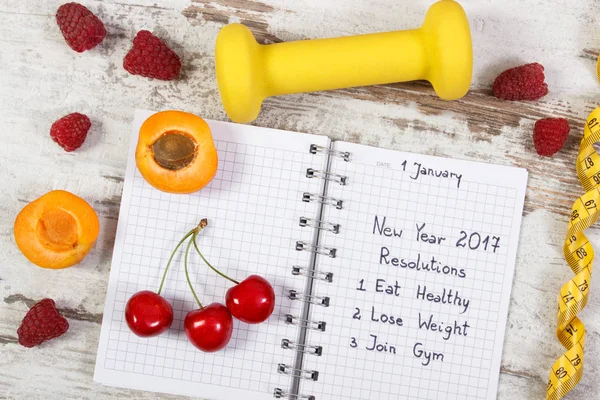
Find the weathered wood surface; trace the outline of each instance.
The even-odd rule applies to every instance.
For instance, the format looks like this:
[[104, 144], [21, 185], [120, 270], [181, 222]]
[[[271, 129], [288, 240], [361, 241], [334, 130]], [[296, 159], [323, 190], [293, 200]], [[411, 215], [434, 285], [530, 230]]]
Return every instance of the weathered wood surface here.
[[[215, 83], [213, 48], [218, 29], [228, 22], [242, 22], [250, 26], [262, 43], [412, 28], [418, 26], [432, 1], [352, 0], [264, 0], [260, 2], [244, 0], [130, 0], [82, 1], [106, 23], [109, 35], [98, 48], [80, 55], [67, 48], [53, 19], [60, 0], [0, 0], [0, 174], [3, 186], [0, 201], [0, 398], [17, 399], [157, 398], [155, 394], [104, 387], [93, 382], [92, 377], [124, 173], [133, 108], [182, 109], [210, 118], [225, 120]], [[594, 77], [595, 59], [600, 49], [600, 23], [597, 0], [570, 1], [508, 0], [462, 0], [472, 27], [475, 57], [474, 83], [469, 94], [459, 101], [445, 102], [437, 99], [428, 84], [420, 82], [288, 96], [266, 100], [256, 125], [318, 134], [380, 147], [526, 167], [530, 176], [504, 350], [498, 399], [541, 399], [544, 394], [548, 368], [563, 350], [554, 336], [555, 299], [561, 284], [572, 275], [562, 258], [561, 247], [571, 203], [582, 191], [573, 168], [583, 124], [588, 113], [600, 103], [600, 87]], [[17, 249], [11, 231], [16, 214], [28, 202], [53, 189], [66, 189], [86, 198], [100, 214], [102, 231], [96, 247], [80, 266], [60, 271], [47, 271], [30, 265]], [[122, 67], [122, 60], [137, 30], [148, 29], [163, 37], [184, 58], [183, 78], [177, 82], [160, 82], [129, 75]], [[28, 306], [43, 297], [53, 297], [72, 324], [65, 338], [33, 350], [18, 346], [15, 331]], [[505, 68], [532, 61], [544, 64], [551, 93], [540, 102], [510, 103], [492, 98], [489, 84]], [[600, 359], [600, 283], [592, 283], [590, 301], [581, 316], [588, 330], [585, 375], [568, 399], [595, 398], [600, 391], [599, 375]], [[530, 130], [536, 118], [554, 116], [567, 117], [573, 129], [565, 148], [551, 159], [536, 156]], [[47, 131], [56, 118], [73, 111], [85, 112], [94, 121], [90, 137], [79, 151], [66, 153], [52, 142]], [[588, 234], [596, 248], [600, 248], [600, 232], [593, 227]]]

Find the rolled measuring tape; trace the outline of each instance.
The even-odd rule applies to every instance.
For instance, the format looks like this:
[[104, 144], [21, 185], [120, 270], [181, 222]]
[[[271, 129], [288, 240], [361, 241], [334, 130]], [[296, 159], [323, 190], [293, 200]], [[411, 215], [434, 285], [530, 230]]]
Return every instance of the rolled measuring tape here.
[[557, 338], [567, 350], [555, 362], [550, 370], [546, 396], [546, 400], [555, 400], [560, 399], [568, 393], [579, 381], [583, 373], [584, 357], [584, 347], [586, 331], [584, 325], [577, 315], [587, 304], [594, 256], [594, 252], [591, 244], [586, 237], [583, 231], [595, 223], [600, 213], [600, 155], [595, 151], [593, 144], [600, 141], [600, 107], [598, 107], [587, 118], [577, 160], [576, 167], [579, 180], [586, 192], [576, 200], [572, 207], [566, 238], [563, 249], [564, 256], [575, 276], [561, 287], [558, 299], [557, 327], [556, 332]]

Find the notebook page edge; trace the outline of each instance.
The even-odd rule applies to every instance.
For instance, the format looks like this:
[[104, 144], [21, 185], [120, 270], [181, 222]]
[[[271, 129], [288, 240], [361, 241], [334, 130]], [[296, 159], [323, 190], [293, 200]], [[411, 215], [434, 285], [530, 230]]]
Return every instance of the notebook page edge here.
[[528, 171], [524, 168], [517, 168], [516, 178], [519, 179], [518, 190], [518, 198], [515, 204], [522, 204], [514, 209], [513, 221], [514, 225], [513, 232], [517, 238], [517, 246], [512, 247], [509, 259], [513, 267], [509, 269], [506, 279], [510, 284], [505, 287], [502, 296], [502, 301], [500, 307], [500, 315], [497, 321], [501, 322], [500, 328], [502, 339], [495, 350], [492, 368], [490, 370], [491, 378], [493, 383], [488, 389], [489, 391], [488, 396], [490, 400], [494, 400], [497, 398], [502, 360], [502, 357], [506, 340], [506, 334], [508, 321], [508, 317], [516, 268], [517, 258], [520, 246], [519, 244], [523, 219], [525, 197], [528, 180]]
[[119, 209], [119, 213], [110, 270], [103, 310], [103, 315], [100, 335], [94, 371], [93, 380], [100, 383], [103, 383], [106, 371], [102, 362], [106, 354], [108, 343], [108, 331], [106, 327], [109, 321], [112, 317], [113, 311], [110, 305], [115, 301], [116, 287], [118, 280], [118, 275], [111, 273], [114, 265], [119, 262], [118, 258], [121, 256], [124, 242], [127, 214], [130, 204], [129, 200], [132, 189], [133, 178], [135, 170], [135, 151], [138, 135], [135, 129], [139, 122], [144, 120], [153, 114], [151, 111], [136, 109], [131, 123], [132, 129], [128, 149], [124, 179], [123, 189], [121, 195], [122, 200]]

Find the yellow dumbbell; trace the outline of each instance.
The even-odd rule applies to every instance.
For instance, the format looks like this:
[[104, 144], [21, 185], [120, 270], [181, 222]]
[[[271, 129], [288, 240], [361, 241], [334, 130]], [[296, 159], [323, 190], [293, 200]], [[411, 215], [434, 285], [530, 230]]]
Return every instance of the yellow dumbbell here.
[[258, 44], [248, 28], [240, 24], [231, 24], [222, 28], [217, 38], [215, 55], [217, 83], [224, 107], [231, 120], [242, 123], [252, 121], [258, 116], [262, 101], [269, 96], [425, 79], [431, 82], [439, 97], [446, 100], [453, 100], [464, 96], [470, 87], [472, 68], [472, 47], [468, 21], [462, 7], [453, 0], [440, 0], [429, 9], [422, 27], [418, 29], [327, 39], [308, 40], [264, 45]]

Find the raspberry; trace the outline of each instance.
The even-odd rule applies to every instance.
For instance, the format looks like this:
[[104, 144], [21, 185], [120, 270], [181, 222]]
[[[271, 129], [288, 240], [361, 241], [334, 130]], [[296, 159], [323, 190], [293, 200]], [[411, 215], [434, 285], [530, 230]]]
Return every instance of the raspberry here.
[[538, 154], [544, 156], [551, 156], [560, 150], [565, 144], [570, 128], [567, 120], [563, 118], [545, 118], [537, 121], [534, 126], [533, 139], [535, 148]]
[[45, 298], [34, 305], [27, 313], [17, 331], [19, 343], [25, 347], [34, 347], [44, 342], [60, 336], [68, 330], [69, 324], [67, 320], [59, 314], [55, 306], [54, 299]]
[[150, 78], [154, 78], [164, 80], [172, 80], [178, 76], [181, 68], [181, 63], [179, 57], [160, 39], [148, 31], [144, 30], [138, 32], [133, 41], [133, 46], [124, 59], [123, 65], [125, 70], [134, 75], [139, 75]]
[[509, 69], [503, 72], [497, 77], [493, 85], [493, 93], [498, 98], [506, 100], [537, 100], [548, 94], [548, 89], [547, 84], [543, 82], [545, 78], [544, 71], [544, 67], [538, 63], [532, 63]]
[[91, 11], [81, 4], [75, 3], [66, 3], [59, 7], [56, 14], [56, 21], [68, 45], [76, 52], [81, 52], [91, 49], [103, 41], [106, 35], [106, 30], [102, 21], [95, 16]]
[[61, 146], [65, 151], [70, 152], [80, 147], [86, 139], [88, 131], [91, 126], [91, 121], [87, 116], [79, 113], [72, 113], [54, 122], [51, 127], [50, 134], [53, 140]]

